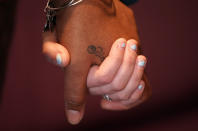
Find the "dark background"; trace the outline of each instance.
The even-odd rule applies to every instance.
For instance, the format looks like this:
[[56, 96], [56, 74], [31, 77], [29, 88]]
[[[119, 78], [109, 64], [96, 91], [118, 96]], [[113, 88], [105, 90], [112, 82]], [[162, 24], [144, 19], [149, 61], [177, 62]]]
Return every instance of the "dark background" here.
[[109, 130], [130, 131], [134, 130], [143, 131], [176, 131], [198, 131], [198, 110], [197, 106], [198, 86], [198, 57], [197, 59], [198, 45], [197, 41], [198, 35], [198, 0], [141, 0], [136, 4], [131, 6], [134, 10], [141, 37], [144, 54], [148, 57], [148, 61], [147, 70], [153, 91], [152, 97], [145, 103], [131, 110], [122, 112], [115, 112], [105, 111], [99, 108], [99, 98], [93, 97], [88, 97], [88, 101], [85, 116], [81, 124], [77, 126], [72, 126], [67, 123], [64, 116], [63, 95], [63, 72], [59, 68], [49, 64], [43, 56], [41, 52], [42, 45], [41, 41], [41, 33], [44, 21], [44, 16], [43, 9], [45, 5], [45, 1], [39, 0], [19, 0], [18, 2], [15, 27], [11, 46], [9, 56], [5, 83], [4, 88], [3, 101], [1, 105], [0, 116], [0, 131], [38, 131], [87, 130]]

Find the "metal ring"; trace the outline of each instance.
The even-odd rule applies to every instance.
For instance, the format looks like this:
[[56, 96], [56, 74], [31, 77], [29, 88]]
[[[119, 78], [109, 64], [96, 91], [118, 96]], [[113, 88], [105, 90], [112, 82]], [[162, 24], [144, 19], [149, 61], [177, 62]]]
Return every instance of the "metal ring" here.
[[106, 93], [105, 95], [104, 93], [103, 98], [108, 101], [112, 101], [112, 100]]

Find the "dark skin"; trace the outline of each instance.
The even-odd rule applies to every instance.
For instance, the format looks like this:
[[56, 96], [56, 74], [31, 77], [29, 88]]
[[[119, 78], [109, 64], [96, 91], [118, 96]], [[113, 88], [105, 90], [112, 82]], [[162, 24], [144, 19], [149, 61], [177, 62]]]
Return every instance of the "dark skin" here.
[[[57, 15], [57, 24], [53, 33], [55, 38], [57, 42], [61, 44], [68, 49], [70, 54], [71, 58], [69, 65], [65, 69], [65, 85], [64, 98], [66, 107], [65, 111], [72, 110], [76, 110], [82, 112], [84, 108], [85, 102], [85, 98], [87, 94], [86, 81], [89, 70], [91, 66], [95, 64], [99, 65], [102, 61], [102, 58], [108, 55], [113, 42], [118, 38], [121, 37], [128, 39], [134, 39], [139, 42], [137, 30], [134, 16], [132, 11], [126, 6], [117, 0], [85, 0], [79, 4], [72, 7], [67, 8], [61, 11]], [[143, 80], [145, 81], [146, 87], [144, 91], [143, 96], [140, 101], [139, 101], [133, 105], [135, 106], [143, 102], [150, 94], [150, 90], [148, 82], [144, 74]], [[95, 53], [90, 53], [90, 46], [98, 48], [100, 50], [102, 49], [103, 54], [98, 55]], [[61, 5], [61, 1], [58, 1], [57, 5]], [[138, 55], [140, 52], [138, 50]]]

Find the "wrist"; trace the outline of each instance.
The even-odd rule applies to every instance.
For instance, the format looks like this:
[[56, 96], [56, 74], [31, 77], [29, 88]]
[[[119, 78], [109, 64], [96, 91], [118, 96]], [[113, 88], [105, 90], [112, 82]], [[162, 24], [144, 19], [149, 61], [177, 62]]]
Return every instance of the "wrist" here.
[[50, 1], [54, 1], [56, 7], [59, 7], [66, 3], [70, 2], [72, 0], [52, 0]]

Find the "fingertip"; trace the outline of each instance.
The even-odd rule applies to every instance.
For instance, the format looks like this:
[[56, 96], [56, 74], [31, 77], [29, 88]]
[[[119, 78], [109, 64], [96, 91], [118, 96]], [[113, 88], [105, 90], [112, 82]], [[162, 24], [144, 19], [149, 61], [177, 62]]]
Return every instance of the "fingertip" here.
[[124, 38], [118, 38], [115, 42], [115, 43], [118, 42], [126, 42], [126, 39]]
[[127, 45], [128, 45], [130, 50], [132, 50], [136, 52], [138, 49], [138, 43], [135, 39], [131, 39], [127, 41]]
[[63, 64], [62, 63], [62, 59], [61, 54], [58, 53], [56, 56], [56, 63], [59, 65]]
[[138, 90], [143, 90], [144, 86], [145, 88], [145, 83], [142, 79], [140, 83], [138, 86]]
[[140, 60], [145, 60], [143, 61], [147, 62], [147, 58], [143, 55], [139, 55], [138, 58]]
[[142, 79], [140, 83], [138, 86], [133, 94], [132, 93], [131, 99], [131, 103], [133, 103], [141, 99], [145, 86], [145, 83]]
[[75, 125], [79, 124], [82, 118], [82, 116], [79, 111], [71, 110], [67, 110], [66, 114], [67, 112], [67, 119], [70, 124]]
[[69, 64], [70, 58], [70, 56], [67, 50], [65, 51], [60, 51], [60, 52], [56, 54], [56, 65], [60, 66], [61, 67], [65, 67]]
[[139, 44], [138, 43], [138, 41], [134, 39], [130, 39], [126, 42], [129, 43]]
[[84, 115], [85, 106], [84, 104], [80, 110], [66, 109], [66, 116], [69, 123], [73, 125], [76, 125], [80, 123]]
[[70, 56], [66, 48], [61, 45], [57, 43], [51, 42], [47, 41], [49, 42], [45, 42], [43, 45], [43, 54], [47, 57], [48, 61], [52, 63], [61, 67], [64, 67], [68, 65], [70, 60]]
[[125, 38], [119, 38], [113, 43], [114, 47], [116, 47], [122, 49], [124, 49], [126, 46], [127, 42]]
[[139, 67], [145, 67], [147, 63], [147, 58], [145, 56], [141, 55], [140, 54], [137, 58], [137, 63]]
[[116, 55], [121, 56], [122, 56], [123, 53], [126, 46], [126, 39], [124, 38], [120, 38], [118, 39], [114, 42], [110, 51], [109, 56], [118, 56]]
[[144, 90], [145, 86], [144, 80], [143, 82], [141, 79], [141, 81], [138, 86], [137, 86], [135, 90], [131, 95], [129, 99], [125, 101], [121, 101], [122, 104], [129, 108], [133, 107], [139, 103], [140, 102], [143, 95]]

